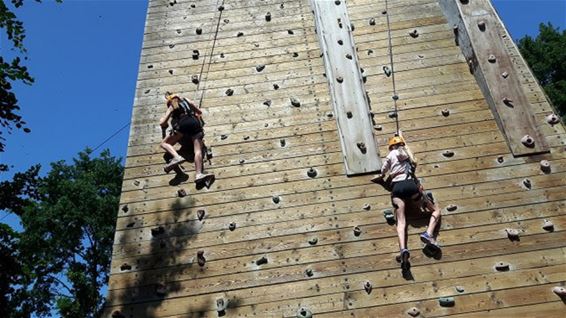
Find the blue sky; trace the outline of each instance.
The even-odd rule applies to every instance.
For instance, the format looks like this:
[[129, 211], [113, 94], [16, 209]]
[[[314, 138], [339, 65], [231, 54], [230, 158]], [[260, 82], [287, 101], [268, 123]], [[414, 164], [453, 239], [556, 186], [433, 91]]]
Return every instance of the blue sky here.
[[[24, 170], [35, 163], [41, 163], [45, 173], [49, 163], [58, 160], [69, 160], [86, 147], [94, 148], [130, 121], [147, 5], [146, 0], [66, 0], [61, 5], [48, 0], [41, 4], [27, 0], [24, 7], [14, 11], [24, 23], [27, 33], [25, 44], [28, 49], [28, 66], [36, 81], [32, 86], [17, 85], [16, 90], [22, 109], [21, 113], [33, 131], [29, 134], [18, 132], [7, 136], [7, 151], [0, 154], [0, 162], [12, 165], [11, 172], [0, 175], [0, 180], [10, 177], [11, 173]], [[526, 34], [537, 35], [539, 23], [549, 21], [564, 30], [566, 26], [566, 0], [492, 0], [495, 6], [515, 40]], [[125, 157], [129, 129], [124, 129], [104, 145], [115, 155]], [[1, 38], [0, 50], [5, 50], [5, 38]], [[0, 220], [5, 216], [0, 211]], [[12, 219], [8, 216], [4, 221]]]

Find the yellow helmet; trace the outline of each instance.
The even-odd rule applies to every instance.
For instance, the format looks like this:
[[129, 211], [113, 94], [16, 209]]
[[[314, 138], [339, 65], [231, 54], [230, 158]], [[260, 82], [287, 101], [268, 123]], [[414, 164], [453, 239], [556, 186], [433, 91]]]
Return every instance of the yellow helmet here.
[[177, 98], [180, 99], [180, 97], [178, 95], [168, 92], [165, 95], [165, 97], [167, 101], [167, 105], [169, 105], [173, 99]]
[[388, 143], [389, 147], [390, 150], [392, 146], [401, 144], [402, 146], [405, 143], [403, 138], [399, 136], [394, 136], [390, 138]]

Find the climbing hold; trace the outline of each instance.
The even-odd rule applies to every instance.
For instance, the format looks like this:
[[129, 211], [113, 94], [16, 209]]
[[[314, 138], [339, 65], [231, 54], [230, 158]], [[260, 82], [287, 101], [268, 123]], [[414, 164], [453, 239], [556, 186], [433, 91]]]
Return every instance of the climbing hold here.
[[526, 135], [522, 137], [521, 141], [523, 145], [529, 148], [533, 148], [535, 146], [535, 142], [533, 138], [530, 135]]
[[152, 90], [148, 89], [144, 91], [144, 94], [147, 94]]
[[389, 66], [384, 66], [382, 67], [384, 74], [388, 77], [390, 77], [392, 73], [392, 72]]
[[265, 69], [265, 65], [264, 64], [260, 64], [256, 66], [256, 71], [259, 72], [263, 71]]
[[368, 49], [367, 54], [368, 55], [370, 55], [374, 53], [375, 52], [371, 49]]
[[479, 30], [483, 32], [484, 31], [486, 30], [486, 22], [483, 20], [480, 21], [479, 20], [477, 24], [479, 29]]
[[229, 300], [222, 298], [217, 298], [216, 301], [216, 309], [218, 313], [218, 316], [224, 316], [225, 314], [225, 310], [227, 309]]
[[496, 62], [496, 58], [495, 55], [491, 54], [488, 56], [488, 60], [490, 63], [494, 63]]
[[284, 9], [284, 3], [281, 3], [280, 8], [280, 9]]
[[224, 58], [225, 57], [224, 53], [220, 53], [219, 57], [220, 55], [220, 58]]
[[247, 135], [243, 137], [243, 140], [249, 140], [250, 136], [247, 136]]
[[409, 35], [413, 38], [417, 38], [419, 35], [419, 33], [417, 29], [412, 30], [414, 31], [409, 32]]
[[169, 1], [169, 5], [172, 6], [173, 6], [178, 2], [175, 0], [171, 1]]
[[178, 189], [177, 193], [178, 197], [182, 197], [181, 198], [186, 196], [187, 194], [185, 190], [183, 189]]
[[197, 217], [199, 221], [202, 221], [204, 218], [206, 213], [205, 210], [201, 209], [200, 209], [198, 210], [197, 211]]
[[300, 101], [297, 98], [293, 97], [291, 98], [290, 99], [291, 105], [295, 107], [300, 107], [301, 105]]
[[300, 308], [297, 312], [297, 318], [312, 318], [312, 312], [308, 309], [304, 308]]
[[[198, 27], [197, 27], [195, 32], [197, 32], [195, 33], [199, 35], [202, 34], [202, 28]], [[181, 30], [178, 30], [178, 33], [180, 33], [179, 31]]]
[[280, 139], [280, 145], [281, 147], [285, 147], [286, 145], [286, 140], [284, 139]]
[[228, 135], [224, 134], [223, 133], [220, 137], [221, 140], [224, 140], [228, 138]]
[[450, 158], [454, 156], [454, 152], [450, 150], [447, 150], [443, 151], [442, 155], [445, 157]]
[[350, 111], [349, 110], [346, 114], [348, 119], [351, 119], [353, 116], [352, 112]]
[[456, 286], [455, 288], [457, 292], [462, 293], [465, 291], [464, 287], [462, 286]]
[[224, 10], [224, 6], [222, 5], [218, 7], [218, 11], [223, 11]]
[[169, 47], [171, 49], [175, 47], [175, 44], [170, 44]]
[[468, 4], [469, 0], [461, 0], [459, 1], [463, 4]]
[[554, 125], [559, 123], [560, 121], [559, 117], [556, 114], [552, 113], [554, 114], [549, 114], [546, 118], [547, 123], [553, 126]]
[[361, 231], [362, 232], [360, 227], [359, 226], [355, 226], [353, 229], [354, 236], [358, 237], [359, 236], [361, 235]]
[[173, 75], [174, 71], [174, 70], [171, 69], [167, 71], [170, 73], [168, 74]]
[[510, 269], [510, 264], [506, 262], [497, 262], [495, 265], [495, 269], [498, 271], [509, 271]]
[[398, 114], [397, 116], [397, 112], [393, 111], [388, 113], [388, 117], [392, 119], [395, 118], [397, 118]]
[[224, 19], [223, 22], [227, 24], [231, 21], [228, 19]]
[[289, 29], [288, 31], [287, 31], [289, 35], [293, 35], [294, 33], [294, 31]]
[[120, 270], [123, 271], [130, 270], [132, 269], [131, 265], [127, 264], [128, 263], [124, 263], [120, 266]]
[[336, 78], [336, 79], [338, 83], [342, 83], [343, 81], [343, 77], [339, 76]]
[[277, 84], [273, 84], [273, 86], [274, 90], [278, 90], [279, 89], [279, 85]]
[[197, 261], [199, 266], [201, 267], [205, 266], [206, 260], [204, 256], [204, 252], [203, 250], [199, 250], [198, 252], [197, 250]]
[[341, 1], [340, 0], [336, 0], [335, 3], [336, 5], [340, 5], [341, 3]]
[[467, 61], [469, 68], [469, 72], [472, 74], [474, 74], [475, 63], [474, 62], [472, 58], [471, 58]]
[[514, 107], [513, 102], [513, 100], [512, 100], [507, 97], [504, 97], [506, 98], [502, 98], [504, 99], [502, 100], [505, 105], [509, 107]]
[[413, 307], [408, 310], [407, 309], [407, 313], [409, 316], [416, 317], [420, 315], [420, 310], [415, 307]]
[[126, 318], [126, 316], [121, 312], [122, 311], [117, 310], [113, 311], [111, 317], [114, 318]]
[[165, 233], [165, 228], [162, 226], [161, 226], [151, 229], [151, 233], [153, 237], [156, 237], [161, 235]]
[[272, 103], [272, 102], [271, 100], [267, 100], [263, 102], [263, 105], [270, 107]]
[[194, 84], [198, 84], [199, 82], [199, 76], [197, 75], [193, 75], [191, 79]]
[[256, 265], [263, 265], [268, 263], [268, 259], [264, 256], [262, 257], [258, 260], [256, 261]]
[[448, 117], [450, 114], [450, 110], [446, 108], [441, 110], [441, 113], [444, 117]]
[[316, 245], [318, 241], [318, 238], [316, 237], [314, 237], [312, 238], [307, 242], [311, 245]]
[[276, 195], [272, 196], [272, 199], [273, 203], [277, 204], [280, 203], [280, 197], [278, 196], [274, 196]]
[[234, 231], [236, 228], [236, 224], [235, 222], [231, 222], [228, 227], [230, 231]]
[[367, 203], [365, 205], [364, 203], [363, 210], [368, 211], [371, 209], [371, 205]]
[[193, 50], [192, 56], [193, 60], [198, 60], [199, 56], [200, 55], [199, 50]]
[[126, 227], [128, 228], [132, 228], [135, 224], [135, 222], [131, 222], [127, 224]]
[[153, 65], [148, 65], [147, 67], [148, 69], [152, 69], [153, 67]]
[[232, 96], [234, 92], [233, 89], [227, 89], [225, 92], [226, 95], [228, 96]]
[[440, 297], [439, 300], [439, 305], [443, 307], [452, 307], [455, 305], [455, 301], [454, 297]]
[[394, 225], [395, 223], [395, 218], [393, 210], [389, 209], [385, 209], [387, 210], [383, 210], [383, 214], [386, 221], [389, 225]]
[[346, 58], [352, 60], [352, 58], [353, 58], [351, 54], [347, 53], [345, 56]]
[[504, 157], [502, 156], [498, 156], [497, 159], [498, 163], [503, 163], [504, 161]]
[[161, 297], [166, 295], [167, 291], [167, 286], [162, 283], [157, 283], [155, 286], [155, 293], [158, 294], [156, 295]]
[[314, 275], [313, 270], [309, 268], [310, 269], [306, 269], [305, 272], [306, 276], [308, 277], [312, 277]]
[[376, 23], [374, 18], [370, 18], [369, 21], [369, 25], [375, 25]]
[[550, 173], [551, 171], [551, 169], [550, 162], [546, 160], [541, 160], [540, 162], [540, 166], [541, 170], [545, 173]]
[[358, 147], [362, 154], [366, 154], [367, 150], [365, 143], [361, 142], [359, 142], [358, 144], [357, 142], [357, 147]]
[[196, 5], [195, 4], [191, 4], [190, 7], [192, 8], [196, 8]]
[[307, 171], [307, 175], [311, 178], [315, 178], [317, 175], [317, 171], [313, 168], [312, 167]]
[[378, 130], [379, 131], [380, 131], [384, 128], [380, 125], [376, 125], [375, 127], [374, 125], [374, 129]]
[[244, 164], [245, 163], [245, 159], [240, 159], [239, 162], [240, 164]]
[[327, 118], [333, 118], [334, 116], [333, 112], [327, 112], [326, 115]]
[[532, 188], [532, 184], [530, 180], [531, 179], [526, 178], [524, 179], [523, 179], [522, 183], [524, 187], [528, 190], [530, 190]]
[[296, 52], [293, 52], [292, 56], [294, 57], [298, 57], [300, 55]]
[[350, 27], [351, 31], [353, 32], [355, 29], [355, 25], [352, 23], [351, 22]]
[[514, 241], [518, 241], [520, 240], [519, 235], [519, 230], [515, 229], [507, 228], [505, 230], [509, 239], [509, 240]]
[[554, 223], [547, 219], [545, 219], [542, 227], [545, 231], [552, 232], [554, 231]]
[[265, 16], [265, 20], [268, 22], [271, 21], [271, 13], [269, 12], [267, 12]]
[[244, 33], [240, 31], [241, 32], [238, 32], [236, 36], [239, 37], [243, 36], [244, 34]]
[[380, 12], [384, 15], [387, 14], [387, 10], [382, 10], [382, 12]]
[[343, 41], [342, 40], [338, 40], [337, 42], [339, 45], [343, 45]]
[[446, 210], [451, 212], [457, 210], [458, 207], [456, 205], [452, 204], [451, 204], [447, 206], [446, 209]]
[[372, 288], [373, 290], [371, 282], [367, 281], [363, 284], [364, 290], [365, 290], [367, 294], [371, 294]]
[[125, 214], [126, 213], [129, 211], [128, 205], [124, 205], [122, 208], [122, 210]]
[[397, 95], [393, 95], [392, 98], [395, 102], [396, 101], [399, 99], [399, 96]]
[[566, 288], [565, 288], [561, 286], [555, 286], [557, 287], [553, 287], [552, 291], [561, 298], [566, 298]]
[[509, 74], [508, 72], [504, 72], [500, 75], [505, 79], [508, 78]]

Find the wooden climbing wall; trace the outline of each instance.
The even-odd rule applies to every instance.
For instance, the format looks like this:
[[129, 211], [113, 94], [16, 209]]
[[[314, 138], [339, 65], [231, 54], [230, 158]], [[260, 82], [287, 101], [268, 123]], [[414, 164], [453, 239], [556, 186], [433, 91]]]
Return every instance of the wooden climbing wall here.
[[[365, 0], [337, 1], [338, 5], [346, 5], [355, 29], [353, 34], [375, 119], [375, 135], [380, 146], [395, 132], [392, 81], [382, 70], [389, 65], [388, 29], [390, 29], [401, 128], [419, 160], [418, 174], [440, 203], [443, 214], [440, 238], [443, 254], [439, 260], [424, 256], [418, 235], [427, 219], [410, 218], [409, 235], [413, 280], [404, 279], [394, 258], [398, 251], [395, 229], [386, 223], [381, 211], [390, 207], [389, 192], [370, 182], [368, 176], [346, 177], [337, 128], [330, 101], [330, 94], [308, 1], [153, 0], [149, 2], [115, 242], [105, 317], [218, 317], [216, 299], [228, 300], [225, 317], [295, 317], [301, 307], [319, 317], [408, 317], [407, 310], [415, 306], [422, 317], [535, 316], [558, 317], [564, 312], [565, 303], [551, 291], [566, 281], [566, 135], [563, 124], [549, 125], [544, 119], [553, 111], [508, 36], [505, 47], [521, 75], [521, 87], [526, 93], [540, 131], [551, 149], [547, 154], [514, 158], [459, 47], [455, 45], [454, 33], [437, 0]], [[184, 165], [191, 179], [178, 185], [162, 171], [161, 131], [156, 123], [165, 110], [163, 92], [172, 91], [191, 98], [201, 99], [206, 125], [206, 142], [213, 150], [212, 164], [204, 166], [218, 177], [211, 189], [195, 190], [191, 165]], [[454, 307], [439, 306], [439, 297], [454, 297]], [[519, 229], [519, 241], [508, 240], [507, 229]], [[197, 265], [196, 252], [204, 250], [205, 267]], [[495, 270], [497, 262], [509, 263], [508, 271]], [[540, 160], [550, 161], [550, 171], [541, 171]], [[547, 219], [555, 225], [552, 231], [541, 228]], [[363, 288], [368, 281], [374, 286], [369, 295]], [[205, 210], [204, 220], [198, 220], [197, 210]], [[184, 189], [188, 196], [178, 197], [178, 189]], [[361, 229], [360, 236], [353, 235], [355, 225]], [[416, 28], [418, 36], [409, 36]], [[199, 84], [191, 82], [195, 74]], [[301, 103], [293, 107], [291, 99]], [[382, 145], [379, 153], [388, 153]]]

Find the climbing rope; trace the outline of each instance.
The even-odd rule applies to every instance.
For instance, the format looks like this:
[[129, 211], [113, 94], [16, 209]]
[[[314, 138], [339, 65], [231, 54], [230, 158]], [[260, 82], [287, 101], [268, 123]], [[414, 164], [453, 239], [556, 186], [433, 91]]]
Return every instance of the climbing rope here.
[[390, 20], [388, 4], [388, 0], [385, 0], [385, 8], [387, 24], [388, 36], [388, 45], [390, 61], [391, 71], [392, 80], [393, 92], [392, 98], [394, 103], [394, 112], [396, 124], [396, 136], [399, 132], [399, 119], [398, 108], [397, 103], [398, 97], [396, 89], [395, 72], [393, 56], [392, 45], [392, 40]]
[[[198, 82], [194, 100], [196, 100], [196, 97], [199, 93], [202, 81], [202, 76], [204, 69], [205, 64], [207, 64], [207, 74], [208, 74], [212, 60], [212, 58], [219, 30], [219, 26], [221, 19], [223, 11], [219, 9], [219, 14], [214, 34], [214, 38], [212, 42], [212, 47], [210, 53], [208, 57], [208, 63], [206, 63], [206, 55], [203, 59], [199, 76], [199, 82]], [[202, 89], [202, 93], [198, 104], [199, 109], [204, 98], [205, 89]], [[225, 0], [221, 0], [221, 5], [218, 5], [220, 0], [217, 0], [216, 8], [223, 8]], [[208, 42], [210, 42], [210, 35], [212, 35], [212, 31], [209, 36]], [[207, 49], [208, 51], [208, 46]]]

